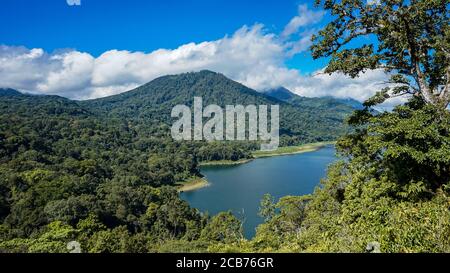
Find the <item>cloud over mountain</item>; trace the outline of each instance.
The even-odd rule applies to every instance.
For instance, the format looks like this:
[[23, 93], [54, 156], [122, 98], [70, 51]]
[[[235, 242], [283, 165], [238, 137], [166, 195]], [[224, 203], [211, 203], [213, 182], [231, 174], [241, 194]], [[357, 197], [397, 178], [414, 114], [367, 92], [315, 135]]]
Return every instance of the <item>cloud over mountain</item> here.
[[299, 15], [294, 17], [279, 35], [267, 31], [261, 23], [250, 26], [243, 26], [230, 36], [226, 36], [218, 40], [184, 44], [174, 49], [160, 49], [147, 53], [122, 50], [110, 50], [96, 57], [88, 53], [71, 50], [65, 50], [49, 53], [40, 48], [28, 49], [24, 47], [0, 46], [0, 87], [9, 87], [25, 91], [60, 95], [77, 99], [97, 98], [124, 92], [163, 75], [208, 69], [222, 73], [228, 77], [257, 90], [264, 90], [284, 86], [300, 95], [312, 97], [330, 95], [341, 97], [351, 97], [362, 101], [381, 88], [378, 84], [387, 78], [382, 71], [368, 71], [359, 78], [353, 79], [337, 74], [331, 76], [318, 73], [311, 75], [303, 75], [296, 69], [289, 68], [284, 64], [291, 56], [308, 50], [313, 26], [323, 18], [323, 11], [313, 12], [304, 5], [299, 5]]

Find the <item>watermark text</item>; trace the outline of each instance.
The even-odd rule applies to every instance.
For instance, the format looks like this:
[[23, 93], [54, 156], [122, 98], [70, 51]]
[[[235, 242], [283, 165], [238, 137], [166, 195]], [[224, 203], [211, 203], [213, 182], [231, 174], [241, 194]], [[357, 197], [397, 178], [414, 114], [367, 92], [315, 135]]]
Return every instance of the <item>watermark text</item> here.
[[[279, 105], [270, 105], [270, 125], [268, 121], [269, 116], [268, 105], [249, 105], [245, 106], [241, 105], [226, 105], [225, 110], [220, 106], [213, 104], [204, 107], [202, 97], [194, 97], [193, 114], [190, 107], [183, 105], [178, 105], [173, 108], [171, 114], [172, 118], [179, 118], [173, 123], [171, 131], [172, 138], [176, 140], [181, 140], [232, 141], [237, 140], [262, 141], [261, 150], [274, 150], [278, 148], [279, 142]], [[208, 119], [205, 124], [204, 119]]]

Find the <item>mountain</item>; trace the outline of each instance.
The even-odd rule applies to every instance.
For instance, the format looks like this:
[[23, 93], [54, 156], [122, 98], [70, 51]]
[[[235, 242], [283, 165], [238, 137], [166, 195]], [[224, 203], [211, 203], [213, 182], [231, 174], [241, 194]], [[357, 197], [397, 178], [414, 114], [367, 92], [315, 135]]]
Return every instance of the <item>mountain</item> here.
[[16, 90], [9, 88], [0, 88], [0, 96], [17, 96], [22, 95], [22, 93]]
[[295, 97], [295, 96], [299, 96], [293, 93], [289, 90], [283, 87], [279, 87], [279, 88], [269, 90], [264, 92], [265, 95], [278, 99], [284, 101], [288, 101]]
[[364, 109], [364, 108], [363, 104], [359, 101], [351, 98], [337, 98], [329, 96], [328, 96], [324, 98], [329, 98], [337, 101], [338, 102], [342, 103], [351, 107], [355, 109], [356, 110], [360, 110]]
[[227, 105], [272, 105], [276, 104], [280, 105], [280, 125], [281, 145], [295, 145], [303, 143], [334, 140], [349, 130], [343, 120], [355, 109], [346, 102], [329, 97], [323, 98], [308, 98], [299, 96], [284, 88], [280, 88], [264, 93], [258, 92], [230, 79], [219, 73], [204, 71], [164, 76], [156, 79], [133, 90], [116, 95], [87, 101], [74, 101], [56, 96], [42, 96], [26, 95], [12, 89], [0, 89], [0, 95], [10, 97], [10, 104], [3, 111], [12, 113], [17, 112], [31, 115], [42, 114], [89, 115], [105, 122], [112, 120], [123, 120], [136, 128], [142, 135], [163, 134], [168, 135], [170, 126], [174, 120], [170, 115], [173, 107], [180, 104], [192, 106], [194, 97], [202, 97], [204, 106], [211, 104], [216, 104], [223, 107]]
[[263, 93], [277, 99], [300, 106], [326, 108], [331, 109], [335, 107], [341, 107], [345, 105], [350, 107], [356, 110], [360, 110], [364, 108], [361, 102], [351, 98], [336, 98], [331, 96], [308, 98], [310, 97], [303, 97], [298, 95], [283, 87], [268, 90]]
[[219, 73], [204, 71], [187, 73], [176, 75], [163, 76], [133, 90], [109, 97], [80, 102], [83, 106], [100, 115], [116, 118], [125, 118], [140, 126], [154, 126], [162, 123], [170, 126], [174, 119], [170, 117], [172, 107], [180, 104], [192, 106], [194, 96], [203, 97], [203, 105], [216, 104], [220, 106], [241, 104], [269, 105], [280, 104], [280, 133], [282, 137], [282, 144], [289, 145], [302, 143], [333, 140], [347, 131], [343, 121], [354, 109], [341, 102], [318, 98], [305, 98], [297, 96], [285, 89], [280, 89], [276, 93], [285, 97], [289, 95], [291, 98], [285, 101], [256, 91], [230, 79]]
[[[87, 246], [97, 246], [101, 238], [118, 238], [107, 241], [126, 241], [137, 247], [133, 252], [149, 251], [140, 247], [150, 245], [157, 241], [191, 238], [191, 229], [200, 234], [209, 220], [197, 210], [189, 207], [187, 202], [180, 200], [177, 185], [181, 182], [200, 178], [199, 165], [200, 161], [235, 160], [252, 158], [252, 151], [261, 147], [251, 142], [232, 142], [174, 141], [170, 135], [170, 113], [173, 106], [179, 104], [191, 105], [194, 96], [202, 96], [205, 104], [280, 104], [282, 144], [286, 145], [334, 139], [347, 130], [342, 121], [344, 114], [336, 107], [315, 107], [313, 98], [303, 107], [262, 94], [231, 80], [220, 74], [207, 71], [158, 78], [138, 88], [115, 96], [87, 101], [76, 101], [57, 96], [40, 96], [24, 94], [10, 89], [2, 89], [0, 99], [0, 223], [1, 229], [0, 251], [24, 252], [34, 243], [48, 250], [46, 240], [55, 233], [67, 230], [80, 231], [80, 239], [93, 241], [80, 241]], [[125, 252], [131, 249], [109, 248], [109, 243], [105, 248], [94, 250], [101, 252]], [[66, 251], [66, 241], [75, 239], [70, 235], [56, 252]], [[93, 234], [90, 230], [92, 226], [101, 228]], [[89, 227], [89, 231], [84, 231], [85, 226]]]
[[203, 97], [203, 105], [212, 104], [217, 104], [221, 106], [239, 104], [276, 104], [283, 103], [278, 100], [264, 95], [243, 85], [229, 79], [221, 74], [205, 70], [200, 72], [163, 76], [133, 90], [116, 95], [83, 102], [83, 105], [90, 107], [94, 110], [100, 110], [111, 116], [129, 118], [134, 120], [155, 118], [164, 121], [171, 121], [170, 114], [173, 107], [180, 104], [192, 106], [194, 97]]
[[319, 97], [312, 97], [314, 98], [300, 96], [281, 86], [280, 88], [269, 90], [263, 93], [274, 98], [279, 99], [296, 107], [302, 111], [313, 111], [317, 112], [320, 116], [324, 116], [328, 118], [332, 118], [333, 117], [339, 120], [345, 120], [346, 117], [355, 110], [360, 110], [365, 107], [359, 101], [349, 98], [336, 98], [331, 96]]
[[45, 119], [54, 116], [58, 116], [62, 115], [72, 117], [83, 115], [93, 115], [93, 113], [89, 113], [87, 109], [85, 109], [76, 101], [53, 95], [38, 95], [24, 94], [18, 91], [11, 89], [0, 89], [1, 105], [0, 103], [1, 109], [0, 114], [9, 115], [16, 115], [37, 118], [39, 117]]

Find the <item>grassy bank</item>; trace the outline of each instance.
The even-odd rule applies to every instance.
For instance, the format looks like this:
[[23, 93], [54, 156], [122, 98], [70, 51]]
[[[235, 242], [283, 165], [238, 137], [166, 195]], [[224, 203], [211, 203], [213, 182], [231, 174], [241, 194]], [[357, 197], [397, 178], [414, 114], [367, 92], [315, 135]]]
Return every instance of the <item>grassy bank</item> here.
[[185, 192], [192, 191], [209, 186], [210, 185], [208, 181], [204, 178], [196, 177], [194, 177], [186, 181], [179, 183], [178, 184], [178, 192]]
[[331, 144], [335, 144], [335, 142], [319, 142], [317, 143], [313, 143], [296, 146], [291, 146], [281, 147], [276, 150], [272, 151], [257, 151], [253, 152], [253, 156], [256, 158], [266, 157], [277, 156], [295, 154], [310, 152], [312, 152], [320, 149], [326, 146]]
[[210, 161], [200, 162], [199, 165], [202, 166], [212, 166], [229, 165], [237, 165], [249, 162], [253, 160], [254, 159], [241, 159], [236, 161], [228, 160]]

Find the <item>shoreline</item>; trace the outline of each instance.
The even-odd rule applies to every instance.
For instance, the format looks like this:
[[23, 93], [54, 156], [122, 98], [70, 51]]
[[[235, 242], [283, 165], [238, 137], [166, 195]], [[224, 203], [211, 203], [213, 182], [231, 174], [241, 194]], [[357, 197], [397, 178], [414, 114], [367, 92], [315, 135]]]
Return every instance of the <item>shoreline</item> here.
[[223, 166], [228, 165], [228, 166], [244, 164], [252, 161], [255, 158], [250, 158], [246, 159], [242, 159], [234, 161], [230, 160], [209, 161], [207, 161], [198, 163], [200, 167], [211, 166]]
[[178, 192], [179, 193], [193, 191], [206, 187], [210, 186], [210, 184], [204, 177], [200, 178], [201, 177], [194, 177], [196, 178], [192, 178], [184, 182], [180, 183], [178, 183], [179, 186], [177, 190]]
[[[254, 158], [246, 159], [241, 159], [236, 161], [228, 160], [212, 161], [200, 162], [198, 167], [221, 166], [231, 166], [243, 164], [250, 162], [256, 159], [260, 158], [291, 155], [305, 153], [309, 152], [313, 152], [323, 148], [329, 145], [335, 144], [337, 142], [320, 142], [316, 143], [313, 143], [296, 146], [289, 146], [281, 147], [274, 151], [254, 151], [252, 154]], [[193, 191], [206, 187], [211, 185], [205, 177], [195, 177], [183, 182], [178, 184], [179, 186], [178, 191], [179, 193]]]
[[289, 146], [281, 147], [274, 151], [257, 151], [253, 152], [254, 159], [259, 158], [289, 155], [305, 153], [309, 152], [313, 152], [323, 148], [329, 145], [333, 145], [337, 142], [333, 141], [329, 141], [331, 142], [320, 142], [300, 145], [298, 146]]

